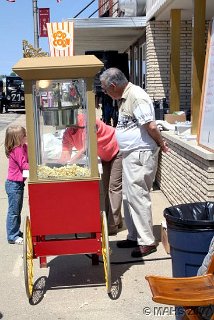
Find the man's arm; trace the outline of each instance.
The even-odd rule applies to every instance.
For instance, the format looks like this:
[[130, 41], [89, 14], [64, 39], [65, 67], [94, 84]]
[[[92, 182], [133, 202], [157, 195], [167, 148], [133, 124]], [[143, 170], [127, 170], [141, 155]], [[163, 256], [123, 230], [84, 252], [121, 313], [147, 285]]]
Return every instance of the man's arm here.
[[80, 149], [82, 150], [78, 150], [76, 154], [72, 156], [71, 157], [69, 161], [70, 164], [74, 164], [78, 162], [80, 160], [85, 156], [85, 148]]
[[144, 125], [146, 129], [150, 136], [154, 139], [158, 146], [160, 146], [161, 150], [164, 152], [168, 152], [169, 150], [169, 149], [166, 142], [163, 138], [155, 122], [153, 121], [152, 121], [145, 124]]

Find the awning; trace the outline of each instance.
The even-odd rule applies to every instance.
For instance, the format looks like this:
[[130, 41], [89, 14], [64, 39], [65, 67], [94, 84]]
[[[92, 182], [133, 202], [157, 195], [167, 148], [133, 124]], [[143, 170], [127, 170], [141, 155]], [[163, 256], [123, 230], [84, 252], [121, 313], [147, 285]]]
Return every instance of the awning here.
[[[161, 20], [165, 21], [170, 20], [170, 16], [172, 8], [173, 9], [181, 9], [181, 19], [184, 20], [191, 20], [193, 16], [194, 9], [194, 5], [193, 1], [181, 0], [157, 0], [152, 2], [148, 2], [149, 6], [147, 6], [146, 21], [149, 21], [150, 19], [155, 17], [156, 20]], [[214, 1], [212, 0], [206, 0], [206, 20], [211, 20], [214, 15]]]
[[116, 50], [120, 53], [124, 52], [142, 35], [143, 35], [146, 24], [146, 17], [104, 17], [100, 18], [76, 19], [65, 19], [68, 21], [74, 21], [74, 49], [75, 55], [85, 54], [85, 51]]

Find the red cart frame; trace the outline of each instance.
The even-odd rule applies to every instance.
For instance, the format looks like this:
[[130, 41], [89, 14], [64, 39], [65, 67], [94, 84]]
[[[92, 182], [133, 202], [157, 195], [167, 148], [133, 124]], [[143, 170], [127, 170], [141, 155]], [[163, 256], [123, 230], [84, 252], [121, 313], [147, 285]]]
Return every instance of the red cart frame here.
[[[40, 258], [40, 267], [47, 267], [47, 256], [74, 254], [92, 254], [92, 263], [97, 265], [99, 255], [103, 256], [104, 267], [107, 292], [111, 293], [111, 279], [108, 240], [108, 233], [105, 212], [100, 213], [100, 194], [99, 181], [71, 181], [67, 182], [43, 183], [29, 184], [29, 196], [30, 220], [27, 216], [24, 235], [24, 246], [25, 276], [26, 292], [29, 299], [32, 299], [33, 289], [33, 259]], [[77, 234], [82, 234], [80, 238], [73, 236]]]

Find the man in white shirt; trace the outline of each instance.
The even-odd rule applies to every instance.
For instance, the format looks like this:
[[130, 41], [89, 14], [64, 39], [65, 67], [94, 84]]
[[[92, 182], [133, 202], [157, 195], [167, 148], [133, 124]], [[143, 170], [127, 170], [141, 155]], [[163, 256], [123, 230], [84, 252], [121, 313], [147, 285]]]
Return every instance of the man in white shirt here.
[[123, 188], [124, 210], [125, 219], [128, 230], [128, 235], [126, 240], [116, 242], [119, 248], [134, 248], [131, 254], [134, 257], [142, 257], [156, 251], [156, 245], [153, 230], [150, 191], [156, 174], [158, 162], [158, 155], [160, 147], [163, 152], [167, 152], [168, 148], [160, 133], [156, 125], [153, 104], [150, 98], [144, 90], [128, 81], [124, 74], [118, 68], [109, 68], [101, 74], [100, 79], [103, 91], [113, 99], [118, 100], [119, 112], [118, 123], [116, 129], [116, 136], [123, 159]]

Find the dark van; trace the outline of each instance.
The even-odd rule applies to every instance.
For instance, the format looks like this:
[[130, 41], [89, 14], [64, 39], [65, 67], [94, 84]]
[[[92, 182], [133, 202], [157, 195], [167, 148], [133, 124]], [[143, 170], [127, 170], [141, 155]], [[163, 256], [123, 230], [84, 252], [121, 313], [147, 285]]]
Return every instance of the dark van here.
[[5, 108], [6, 113], [10, 110], [19, 109], [25, 109], [24, 85], [23, 81], [20, 77], [16, 76], [7, 76], [6, 78], [2, 79], [3, 83], [3, 89], [1, 97], [1, 103], [0, 112], [2, 113]]

